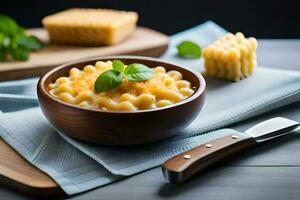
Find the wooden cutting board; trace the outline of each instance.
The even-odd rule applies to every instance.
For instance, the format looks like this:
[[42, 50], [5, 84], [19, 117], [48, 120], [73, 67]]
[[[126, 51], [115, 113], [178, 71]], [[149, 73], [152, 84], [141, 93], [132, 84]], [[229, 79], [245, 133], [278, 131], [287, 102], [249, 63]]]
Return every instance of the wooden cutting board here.
[[4, 140], [0, 138], [0, 184], [4, 187], [9, 187], [14, 190], [24, 193], [27, 193], [35, 195], [62, 195], [66, 194], [63, 191], [52, 178], [37, 168], [27, 161], [8, 145]]
[[134, 35], [125, 41], [117, 45], [112, 46], [90, 47], [76, 46], [58, 45], [50, 44], [48, 35], [46, 30], [42, 28], [28, 29], [29, 34], [35, 35], [45, 43], [45, 47], [42, 49], [31, 53], [29, 61], [23, 62], [10, 60], [4, 62], [0, 62], [0, 81], [4, 81], [18, 79], [35, 76], [40, 76], [54, 67], [72, 61], [79, 59], [100, 56], [123, 54], [130, 55], [139, 55], [157, 57], [164, 53], [168, 46], [168, 36], [148, 28], [138, 27]]

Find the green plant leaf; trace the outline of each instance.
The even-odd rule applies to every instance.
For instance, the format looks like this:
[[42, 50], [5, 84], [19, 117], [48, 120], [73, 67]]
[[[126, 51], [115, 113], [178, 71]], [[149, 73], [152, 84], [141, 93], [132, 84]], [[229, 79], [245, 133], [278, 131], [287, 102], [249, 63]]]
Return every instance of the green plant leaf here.
[[117, 87], [121, 84], [123, 79], [125, 78], [132, 81], [140, 81], [147, 80], [153, 77], [154, 73], [152, 69], [151, 69], [145, 65], [137, 63], [135, 63], [128, 65], [125, 69], [125, 65], [122, 62], [118, 60], [114, 60], [112, 65], [113, 69], [106, 71], [98, 76], [98, 77], [95, 82], [94, 87], [94, 88], [97, 93], [104, 92], [111, 90]]
[[201, 47], [197, 44], [191, 41], [182, 41], [181, 43], [177, 45], [178, 54], [180, 57], [187, 58], [200, 58], [201, 56]]
[[112, 65], [114, 70], [121, 72], [125, 71], [124, 70], [124, 63], [122, 61], [118, 60], [113, 60], [113, 61]]
[[133, 81], [142, 81], [150, 79], [154, 76], [154, 74], [153, 70], [145, 65], [138, 63], [134, 63], [127, 66], [124, 71], [124, 76], [125, 74], [126, 79]]
[[29, 49], [23, 47], [19, 47], [17, 48], [11, 48], [9, 51], [11, 55], [15, 60], [26, 61], [29, 59], [29, 53], [30, 53]]
[[29, 56], [30, 50], [34, 50], [39, 49], [43, 47], [43, 44], [34, 36], [28, 36], [25, 31], [25, 28], [19, 26], [17, 22], [13, 19], [12, 18], [5, 15], [0, 15], [0, 50], [1, 52], [0, 59], [5, 59], [7, 53], [11, 54], [11, 57], [17, 60], [25, 61], [28, 60]]
[[20, 33], [19, 38], [18, 44], [29, 49], [35, 50], [39, 49], [43, 47], [43, 45], [37, 37], [33, 36], [26, 36], [25, 34], [21, 34]]
[[9, 17], [5, 15], [0, 15], [0, 32], [1, 32], [7, 35], [11, 35], [10, 36], [15, 34], [19, 32], [23, 32], [25, 30], [17, 24], [16, 21]]
[[119, 72], [115, 70], [109, 70], [99, 75], [95, 82], [94, 87], [94, 88], [97, 93], [104, 92], [111, 90], [119, 86], [122, 82], [122, 74]]
[[10, 41], [9, 48], [13, 48], [14, 49], [19, 47], [19, 45], [20, 35], [18, 34], [15, 35], [10, 37]]

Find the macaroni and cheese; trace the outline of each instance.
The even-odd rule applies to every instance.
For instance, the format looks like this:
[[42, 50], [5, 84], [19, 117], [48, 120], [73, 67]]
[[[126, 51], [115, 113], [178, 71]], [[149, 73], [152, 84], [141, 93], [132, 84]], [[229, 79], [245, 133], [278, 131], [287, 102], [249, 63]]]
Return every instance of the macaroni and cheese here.
[[87, 65], [81, 70], [74, 67], [69, 72], [69, 77], [60, 77], [54, 82], [49, 84], [50, 94], [65, 102], [87, 108], [94, 108], [111, 111], [128, 111], [152, 109], [167, 106], [181, 101], [192, 95], [194, 91], [193, 87], [189, 81], [185, 80], [180, 72], [174, 70], [168, 71], [163, 67], [159, 66], [152, 68], [155, 72], [153, 78], [146, 81], [134, 82], [136, 81], [123, 80], [120, 86], [110, 91], [99, 93], [97, 94], [94, 89], [94, 85], [95, 81], [100, 74], [108, 70], [112, 69], [112, 62], [110, 61], [105, 62], [99, 61], [94, 65]]
[[256, 39], [252, 37], [247, 38], [240, 32], [235, 34], [229, 33], [219, 39], [204, 49], [202, 52], [204, 59], [205, 75], [219, 78], [224, 79], [236, 81], [240, 80], [249, 76], [253, 73], [256, 65], [256, 53], [257, 43]]

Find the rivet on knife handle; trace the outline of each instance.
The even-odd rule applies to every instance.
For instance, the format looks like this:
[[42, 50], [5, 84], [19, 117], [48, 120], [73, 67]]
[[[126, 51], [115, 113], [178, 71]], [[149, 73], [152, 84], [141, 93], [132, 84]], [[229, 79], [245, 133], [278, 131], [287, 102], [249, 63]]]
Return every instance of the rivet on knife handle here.
[[234, 134], [213, 141], [206, 144], [201, 145], [190, 150], [182, 153], [168, 160], [163, 164], [162, 168], [164, 176], [166, 180], [172, 183], [179, 183], [183, 182], [189, 178], [196, 173], [222, 160], [227, 157], [244, 149], [255, 144], [256, 143], [254, 139], [244, 134]]

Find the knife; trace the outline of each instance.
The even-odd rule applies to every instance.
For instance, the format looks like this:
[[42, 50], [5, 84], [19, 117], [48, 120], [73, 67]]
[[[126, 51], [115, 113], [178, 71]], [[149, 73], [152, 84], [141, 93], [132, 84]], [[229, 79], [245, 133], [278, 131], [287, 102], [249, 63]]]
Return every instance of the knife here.
[[280, 117], [276, 117], [262, 122], [250, 128], [243, 133], [235, 134], [226, 136], [196, 147], [192, 149], [175, 156], [166, 161], [162, 166], [163, 175], [168, 182], [173, 183], [180, 183], [185, 181], [200, 171], [205, 169], [210, 166], [222, 160], [227, 157], [256, 144], [262, 142], [281, 136], [294, 132], [300, 126], [299, 122], [284, 118]]

